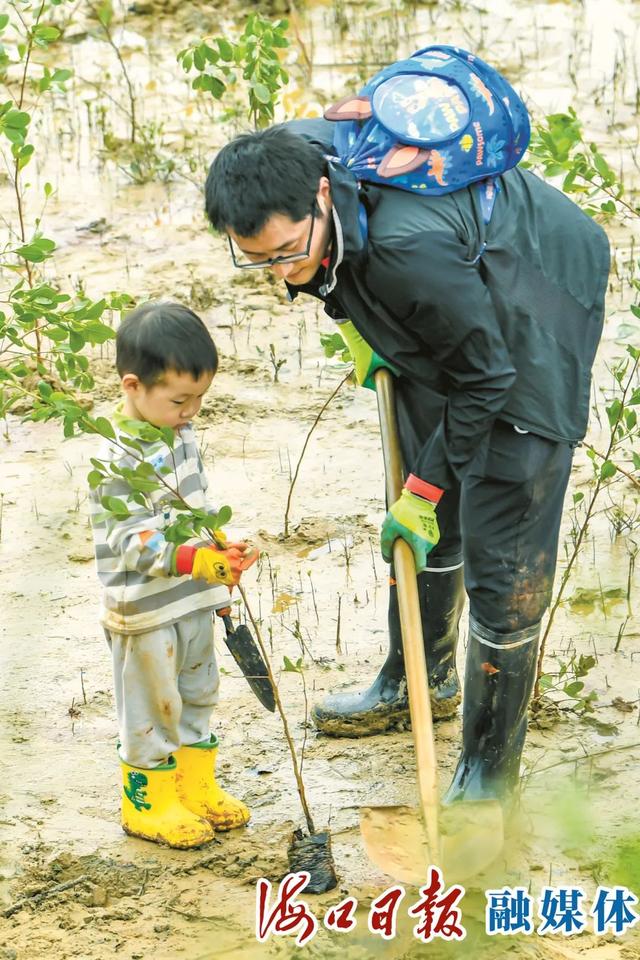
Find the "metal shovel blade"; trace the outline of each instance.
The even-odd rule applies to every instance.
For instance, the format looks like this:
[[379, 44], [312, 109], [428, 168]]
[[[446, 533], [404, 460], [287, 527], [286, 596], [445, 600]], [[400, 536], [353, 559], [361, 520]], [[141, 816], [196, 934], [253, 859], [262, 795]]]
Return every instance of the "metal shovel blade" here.
[[360, 827], [366, 852], [370, 860], [381, 870], [399, 882], [419, 886], [427, 882], [429, 866], [440, 866], [447, 884], [461, 882], [486, 870], [499, 854], [502, 848], [503, 828], [502, 808], [497, 801], [487, 800], [454, 804], [442, 810], [439, 822], [440, 848], [435, 854], [430, 848], [422, 815], [419, 809], [406, 806], [383, 806], [362, 808], [360, 812]]
[[232, 620], [228, 615], [223, 617], [226, 633], [225, 642], [230, 652], [243, 674], [253, 692], [265, 708], [270, 712], [274, 712], [276, 707], [274, 691], [264, 659], [248, 627], [244, 624], [239, 624], [234, 628]]

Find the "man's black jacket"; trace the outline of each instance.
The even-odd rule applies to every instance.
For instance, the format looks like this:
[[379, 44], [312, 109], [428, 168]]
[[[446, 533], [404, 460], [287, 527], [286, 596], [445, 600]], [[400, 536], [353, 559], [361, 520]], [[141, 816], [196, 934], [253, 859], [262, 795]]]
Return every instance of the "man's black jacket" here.
[[[328, 162], [333, 206], [333, 238], [330, 264], [309, 285], [288, 288], [292, 298], [301, 290], [324, 300], [326, 313], [336, 320], [348, 318], [379, 355], [393, 363], [412, 386], [416, 395], [431, 404], [439, 396], [439, 418], [416, 462], [408, 465], [419, 477], [446, 489], [463, 477], [497, 417], [546, 438], [576, 444], [585, 434], [589, 409], [590, 373], [601, 332], [609, 265], [609, 245], [604, 231], [559, 191], [527, 171], [516, 168], [503, 175], [490, 225], [485, 227], [474, 187], [433, 198], [363, 182], [359, 187], [351, 173], [335, 161]], [[317, 143], [330, 155], [333, 124], [325, 120], [293, 121], [289, 128]], [[367, 211], [368, 237], [363, 240], [359, 223], [359, 201]]]

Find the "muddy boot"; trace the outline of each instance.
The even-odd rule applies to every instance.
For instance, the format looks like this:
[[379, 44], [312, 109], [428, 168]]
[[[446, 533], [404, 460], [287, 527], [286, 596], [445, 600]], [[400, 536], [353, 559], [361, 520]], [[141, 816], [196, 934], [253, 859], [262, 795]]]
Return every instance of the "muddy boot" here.
[[212, 840], [215, 832], [207, 821], [193, 813], [180, 803], [176, 790], [176, 760], [171, 756], [166, 764], [150, 769], [134, 767], [121, 760], [123, 783], [122, 806], [122, 827], [126, 833], [179, 849], [197, 847]]
[[454, 776], [443, 800], [446, 805], [463, 800], [500, 799], [507, 808], [512, 805], [519, 780], [520, 761], [527, 729], [527, 711], [535, 679], [540, 629], [540, 623], [509, 634], [497, 634], [471, 619], [466, 664], [463, 705], [463, 746]]
[[245, 825], [250, 820], [250, 813], [246, 805], [220, 788], [215, 779], [215, 766], [219, 741], [212, 733], [207, 739], [191, 745], [181, 747], [175, 754], [178, 766], [176, 780], [178, 793], [184, 806], [197, 815], [204, 818], [218, 831], [224, 831]]
[[[408, 727], [410, 722], [407, 690], [396, 586], [392, 585], [390, 591], [389, 616], [389, 652], [378, 676], [367, 690], [355, 693], [342, 693], [330, 695], [313, 709], [312, 716], [316, 727], [325, 734], [336, 736], [360, 737]], [[460, 568], [441, 573], [428, 571], [417, 576], [432, 709], [434, 720], [452, 716], [459, 701], [459, 685], [455, 665], [455, 655], [458, 636], [458, 625], [464, 601], [463, 572]]]

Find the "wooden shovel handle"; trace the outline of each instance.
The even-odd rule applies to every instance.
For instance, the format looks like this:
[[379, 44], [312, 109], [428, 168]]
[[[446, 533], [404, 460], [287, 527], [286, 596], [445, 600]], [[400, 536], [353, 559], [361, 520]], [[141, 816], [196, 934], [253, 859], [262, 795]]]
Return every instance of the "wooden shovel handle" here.
[[[424, 650], [421, 615], [414, 556], [411, 547], [399, 537], [394, 543], [393, 554], [408, 691], [413, 738], [415, 747], [418, 787], [432, 863], [437, 864], [440, 860], [440, 850], [438, 824], [438, 800], [437, 767], [429, 693], [427, 668]], [[400, 496], [404, 482], [402, 456], [399, 443], [395, 410], [393, 377], [387, 369], [379, 369], [374, 375], [377, 397], [386, 482], [387, 499], [390, 506]]]

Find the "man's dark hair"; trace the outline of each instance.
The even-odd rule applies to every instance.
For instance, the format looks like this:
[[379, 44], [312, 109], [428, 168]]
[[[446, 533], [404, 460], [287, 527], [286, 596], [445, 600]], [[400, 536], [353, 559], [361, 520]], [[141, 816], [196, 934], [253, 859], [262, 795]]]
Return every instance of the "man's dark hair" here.
[[238, 136], [223, 147], [210, 167], [205, 186], [205, 206], [207, 215], [214, 228], [222, 233], [229, 228], [240, 237], [251, 237], [260, 232], [272, 215], [281, 213], [295, 222], [303, 220], [312, 210], [316, 211], [315, 200], [320, 178], [326, 171], [326, 162], [322, 149], [281, 125], [276, 125], [263, 130]]
[[120, 377], [133, 372], [145, 386], [149, 387], [156, 383], [166, 371], [173, 370], [179, 373], [190, 373], [196, 380], [205, 372], [216, 373], [218, 365], [218, 353], [209, 332], [200, 318], [187, 307], [173, 302], [151, 301], [136, 308], [125, 317], [117, 332], [116, 341], [116, 366]]

